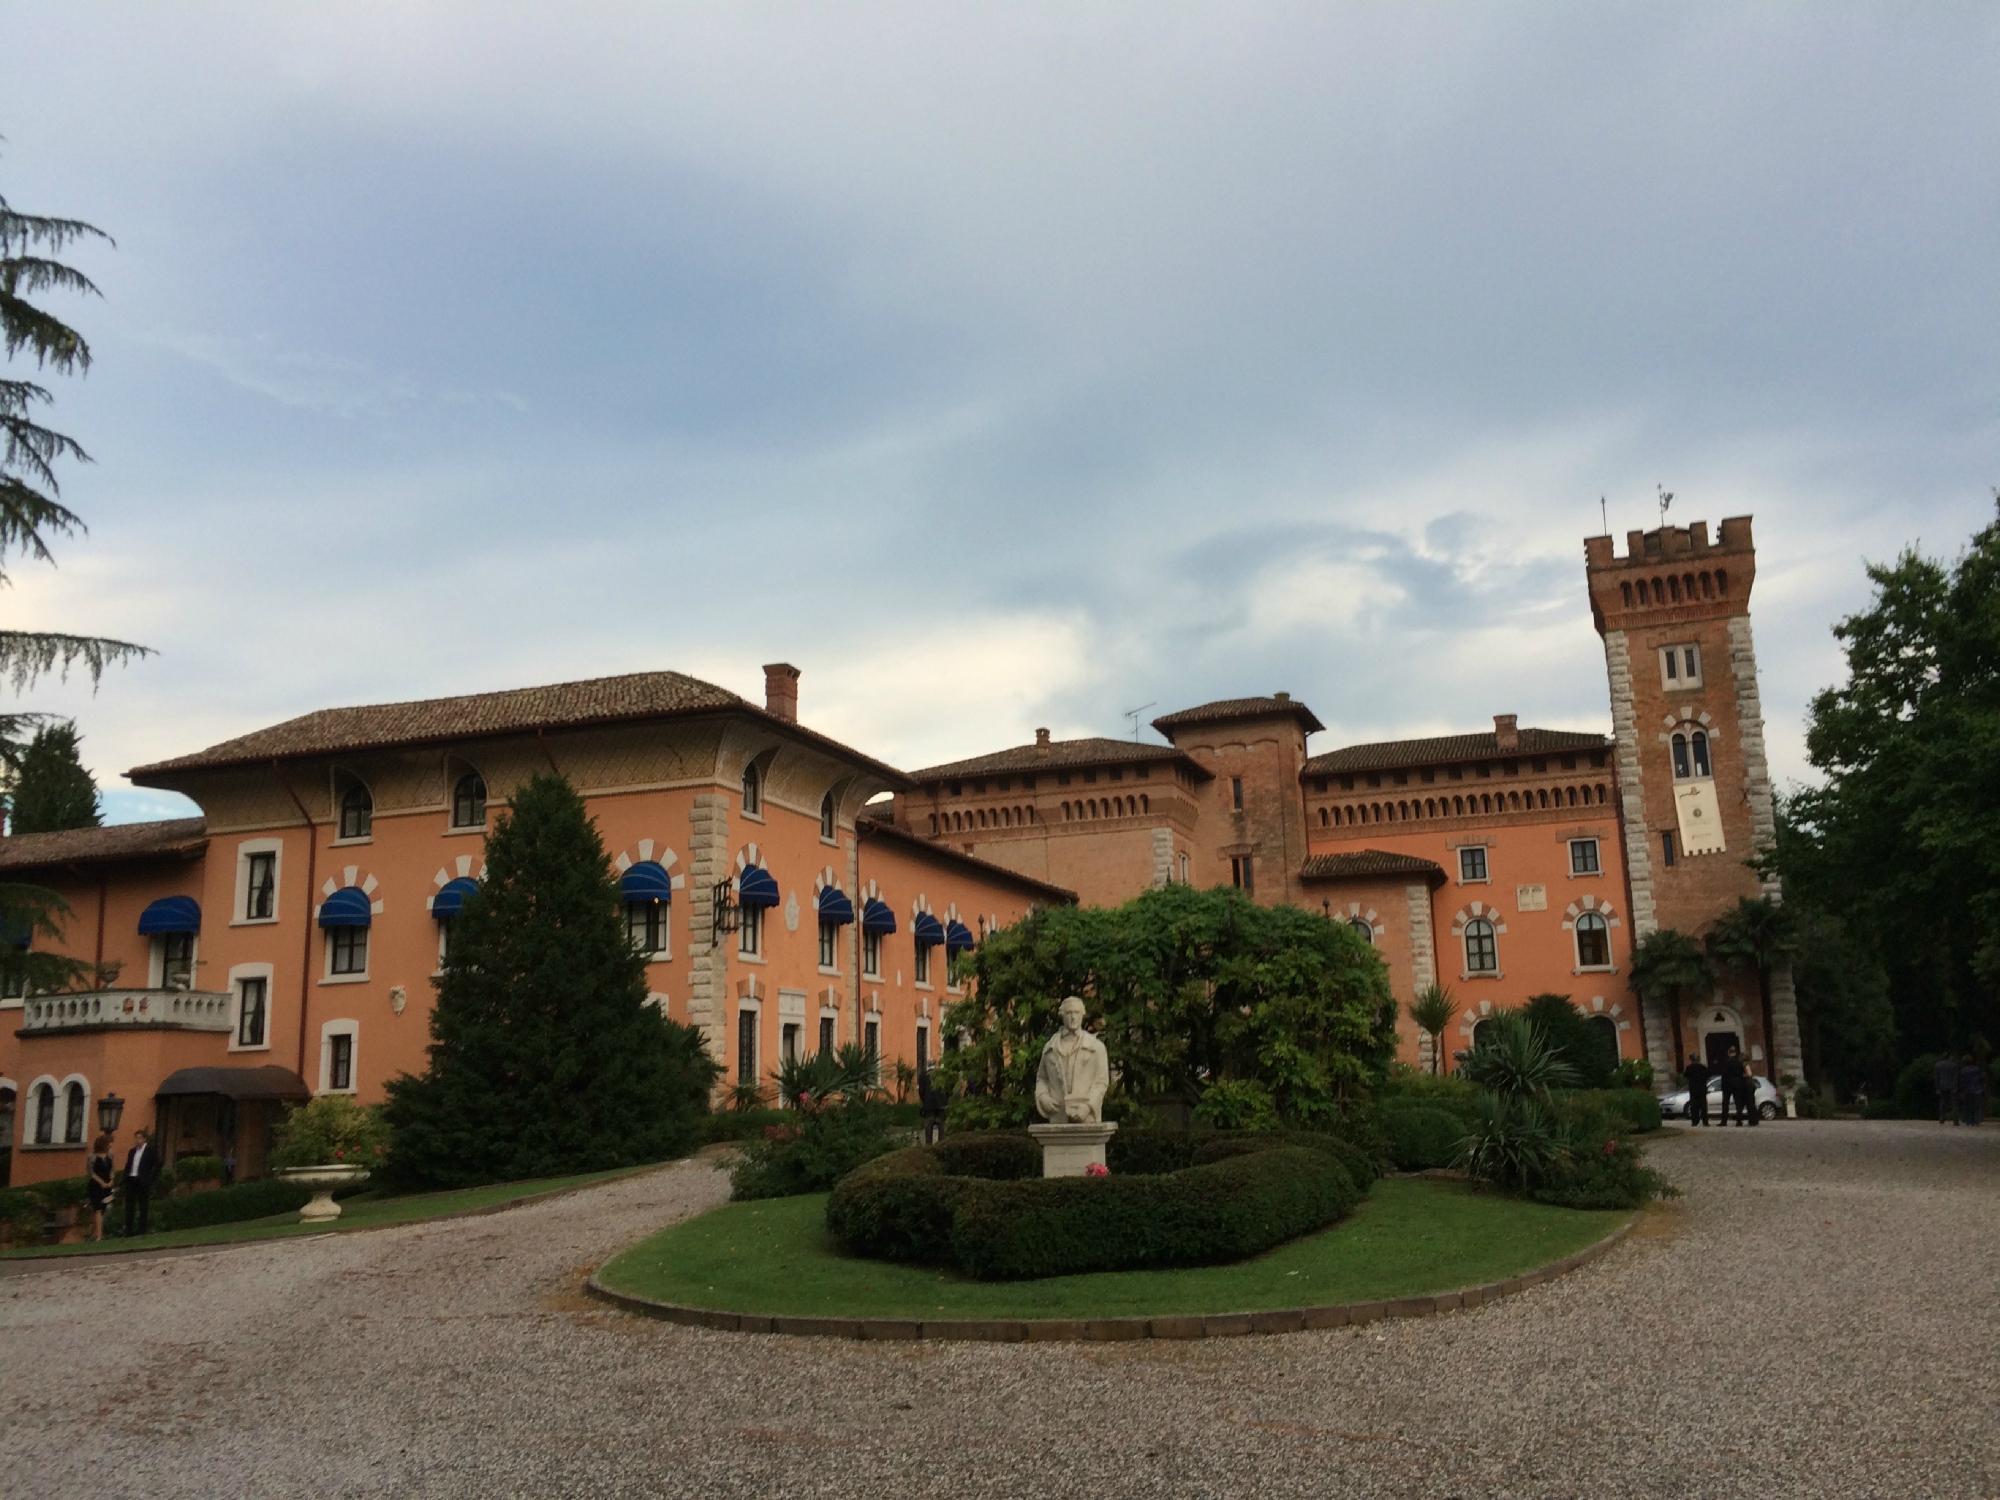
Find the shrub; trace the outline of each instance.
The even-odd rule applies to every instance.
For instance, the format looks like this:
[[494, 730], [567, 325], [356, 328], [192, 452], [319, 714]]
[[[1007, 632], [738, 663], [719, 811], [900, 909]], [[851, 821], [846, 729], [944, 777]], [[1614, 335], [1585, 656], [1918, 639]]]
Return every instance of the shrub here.
[[1558, 1127], [1548, 1108], [1532, 1098], [1488, 1095], [1480, 1099], [1476, 1124], [1460, 1142], [1458, 1163], [1479, 1180], [1513, 1192], [1531, 1189], [1546, 1180], [1564, 1148]]
[[1649, 1060], [1642, 1058], [1622, 1059], [1614, 1071], [1613, 1082], [1615, 1086], [1639, 1089], [1652, 1089], [1655, 1076], [1653, 1067]]
[[1042, 1170], [1042, 1150], [1037, 1142], [1024, 1133], [993, 1132], [968, 1134], [943, 1139], [935, 1149], [942, 1173], [993, 1180], [1019, 1180], [1039, 1177]]
[[1469, 1125], [1460, 1116], [1445, 1109], [1411, 1101], [1385, 1104], [1379, 1115], [1390, 1141], [1390, 1159], [1400, 1171], [1413, 1171], [1452, 1166], [1456, 1160], [1460, 1141], [1468, 1134]]
[[1935, 1118], [1938, 1106], [1935, 1071], [1939, 1058], [1938, 1053], [1926, 1053], [1914, 1059], [1900, 1071], [1895, 1081], [1892, 1098], [1899, 1118]]
[[1552, 1097], [1557, 1119], [1566, 1124], [1587, 1125], [1598, 1135], [1642, 1134], [1659, 1129], [1663, 1121], [1658, 1100], [1650, 1094], [1635, 1089], [1567, 1090]]
[[89, 1179], [85, 1176], [49, 1180], [28, 1185], [22, 1190], [35, 1196], [50, 1213], [83, 1204], [87, 1198]]
[[9, 1227], [16, 1243], [24, 1243], [38, 1239], [49, 1216], [49, 1207], [38, 1194], [25, 1188], [0, 1189], [0, 1224]]
[[774, 1108], [758, 1108], [744, 1111], [718, 1111], [702, 1116], [697, 1131], [698, 1138], [703, 1144], [754, 1139], [762, 1136], [768, 1127], [796, 1123], [796, 1117], [788, 1112]]
[[744, 1158], [732, 1172], [732, 1196], [740, 1201], [826, 1191], [857, 1166], [896, 1148], [907, 1139], [907, 1127], [896, 1122], [884, 1107], [857, 1101], [847, 1105], [786, 1112], [787, 1122], [766, 1127], [763, 1137], [751, 1141]]
[[1537, 1201], [1577, 1209], [1633, 1209], [1657, 1197], [1677, 1196], [1679, 1191], [1656, 1172], [1646, 1166], [1633, 1142], [1618, 1136], [1607, 1136], [1591, 1145], [1582, 1139], [1573, 1140], [1530, 1195]]
[[156, 1199], [151, 1212], [151, 1229], [160, 1232], [236, 1222], [299, 1211], [313, 1194], [303, 1186], [280, 1179], [269, 1179], [237, 1184], [179, 1198]]
[[1434, 1076], [1400, 1068], [1394, 1071], [1379, 1095], [1379, 1106], [1418, 1104], [1446, 1111], [1470, 1124], [1475, 1112], [1480, 1090], [1472, 1081], [1456, 1075]]
[[1835, 1118], [1837, 1113], [1836, 1102], [1832, 1088], [1801, 1085], [1793, 1090], [1790, 1096], [1798, 1117], [1802, 1119], [1819, 1120]]
[[269, 1163], [274, 1170], [320, 1165], [356, 1165], [373, 1169], [379, 1166], [389, 1150], [389, 1132], [379, 1108], [364, 1106], [343, 1095], [326, 1094], [291, 1110], [276, 1128]]
[[219, 1183], [223, 1175], [223, 1161], [219, 1155], [188, 1155], [177, 1159], [172, 1169], [174, 1179], [177, 1184], [193, 1186], [204, 1183]]
[[1517, 1013], [1495, 1015], [1487, 1024], [1484, 1041], [1473, 1049], [1460, 1068], [1460, 1075], [1490, 1093], [1516, 1098], [1543, 1099], [1553, 1090], [1574, 1085], [1577, 1075], [1537, 1025]]
[[1260, 1082], [1244, 1079], [1219, 1079], [1209, 1085], [1202, 1095], [1194, 1110], [1195, 1119], [1209, 1128], [1223, 1130], [1271, 1131], [1280, 1127], [1278, 1113], [1269, 1091]]

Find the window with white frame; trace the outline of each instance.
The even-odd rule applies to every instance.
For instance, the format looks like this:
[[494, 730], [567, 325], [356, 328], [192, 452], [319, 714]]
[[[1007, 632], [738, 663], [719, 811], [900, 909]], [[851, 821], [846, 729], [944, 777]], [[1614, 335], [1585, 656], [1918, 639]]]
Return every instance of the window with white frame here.
[[356, 1092], [357, 1086], [358, 1022], [351, 1019], [339, 1019], [323, 1024], [319, 1093]]
[[801, 1060], [800, 1048], [801, 1044], [802, 1022], [786, 1022], [781, 1025], [780, 1048], [781, 1061], [795, 1063]]
[[880, 1061], [880, 1017], [872, 1014], [864, 1024], [863, 1044], [872, 1076], [879, 1077]]
[[625, 908], [627, 935], [635, 951], [655, 958], [670, 957], [670, 903], [654, 900], [627, 903]]
[[744, 768], [741, 784], [741, 797], [742, 811], [746, 816], [761, 817], [762, 799], [762, 780], [760, 768], [753, 762]]
[[39, 1081], [30, 1089], [30, 1143], [41, 1145], [56, 1144], [55, 1123], [56, 1087], [52, 1081]]
[[761, 956], [763, 948], [762, 939], [765, 910], [762, 906], [748, 905], [740, 908], [738, 921], [739, 955], [747, 957]]
[[828, 791], [823, 798], [820, 811], [820, 836], [823, 841], [834, 842], [836, 837], [836, 805], [833, 791]]
[[452, 802], [451, 825], [453, 829], [483, 828], [486, 824], [488, 792], [483, 776], [476, 772], [468, 771], [460, 776], [454, 786]]
[[1191, 873], [1190, 854], [1181, 851], [1178, 856], [1179, 883], [1185, 885], [1191, 883]]
[[358, 976], [367, 974], [369, 927], [342, 927], [325, 928], [328, 953], [328, 973], [334, 976]]
[[758, 1011], [755, 1007], [745, 1006], [739, 1010], [737, 1036], [737, 1084], [755, 1086], [758, 1077], [757, 1056]]
[[862, 968], [864, 976], [871, 978], [879, 978], [881, 974], [881, 960], [882, 938], [880, 933], [864, 930], [862, 937]]
[[1596, 838], [1570, 839], [1569, 844], [1571, 871], [1572, 875], [1601, 874], [1599, 842]]
[[919, 943], [914, 949], [914, 983], [927, 986], [930, 982], [931, 958], [931, 946]]
[[820, 969], [824, 971], [834, 971], [837, 967], [839, 925], [822, 921], [818, 926], [818, 961]]
[[1708, 736], [1698, 727], [1691, 731], [1679, 730], [1674, 732], [1670, 740], [1674, 775], [1676, 780], [1707, 779], [1713, 777]]
[[830, 1056], [836, 1049], [836, 1034], [837, 1018], [831, 1014], [822, 1014], [819, 1021], [818, 1047], [821, 1054]]
[[154, 940], [156, 965], [158, 977], [156, 987], [166, 989], [184, 989], [192, 987], [195, 968], [195, 936], [191, 933], [159, 934]]
[[74, 1078], [65, 1083], [63, 1090], [63, 1143], [73, 1145], [84, 1144], [88, 1110], [88, 1089], [84, 1081]]
[[1490, 974], [1498, 972], [1497, 943], [1494, 924], [1485, 918], [1476, 918], [1466, 924], [1463, 934], [1467, 974]]
[[372, 797], [367, 788], [356, 780], [347, 785], [340, 798], [337, 836], [340, 841], [360, 841], [372, 838]]
[[1677, 643], [1660, 648], [1659, 653], [1663, 686], [1669, 689], [1697, 688], [1702, 685], [1700, 646], [1690, 643]]
[[1231, 857], [1232, 885], [1250, 895], [1254, 895], [1254, 856], [1248, 855]]
[[915, 1034], [916, 1064], [920, 1070], [927, 1069], [930, 1062], [930, 1029], [926, 1021], [919, 1020]]
[[1350, 928], [1366, 942], [1373, 944], [1375, 934], [1373, 926], [1366, 920], [1360, 917], [1354, 917], [1349, 922]]
[[270, 921], [276, 919], [276, 899], [278, 850], [274, 848], [248, 849], [241, 855], [241, 896], [239, 904], [242, 921]]
[[1459, 849], [1460, 883], [1480, 883], [1490, 880], [1487, 849], [1483, 846], [1470, 846]]
[[1597, 912], [1584, 912], [1577, 919], [1574, 926], [1578, 969], [1596, 969], [1609, 968], [1611, 964], [1608, 921]]
[[244, 1049], [262, 1048], [267, 1045], [269, 1010], [269, 979], [266, 975], [240, 977], [236, 983], [237, 1014], [235, 1032], [235, 1046]]

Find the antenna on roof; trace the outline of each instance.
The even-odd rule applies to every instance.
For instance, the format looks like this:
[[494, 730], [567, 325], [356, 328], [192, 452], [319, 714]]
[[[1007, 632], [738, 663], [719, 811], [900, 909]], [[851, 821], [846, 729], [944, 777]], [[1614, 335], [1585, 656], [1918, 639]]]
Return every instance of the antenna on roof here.
[[1609, 536], [1608, 515], [1608, 506], [1604, 495], [1600, 493], [1600, 507], [1602, 534]]
[[1133, 721], [1133, 737], [1135, 742], [1139, 740], [1140, 734], [1139, 717], [1146, 710], [1157, 705], [1157, 699], [1124, 712], [1122, 716], [1129, 718]]
[[1674, 498], [1673, 492], [1665, 491], [1663, 486], [1656, 484], [1656, 492], [1658, 497], [1660, 524], [1665, 525], [1668, 510]]

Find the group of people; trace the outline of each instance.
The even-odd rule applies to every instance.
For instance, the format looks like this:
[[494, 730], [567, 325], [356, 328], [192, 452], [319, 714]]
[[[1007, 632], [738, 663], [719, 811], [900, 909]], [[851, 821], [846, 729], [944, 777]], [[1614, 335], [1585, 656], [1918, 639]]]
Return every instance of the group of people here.
[[[124, 1171], [125, 1235], [144, 1234], [150, 1231], [150, 1197], [160, 1170], [159, 1152], [151, 1143], [149, 1131], [138, 1130], [134, 1146], [128, 1155]], [[118, 1188], [110, 1133], [102, 1133], [94, 1140], [88, 1166], [87, 1205], [92, 1218], [92, 1240], [101, 1241], [104, 1237], [104, 1219], [111, 1200]]]
[[1968, 1051], [1959, 1059], [1947, 1053], [1941, 1056], [1935, 1066], [1934, 1081], [1938, 1104], [1938, 1121], [1941, 1125], [1948, 1120], [1957, 1125], [1978, 1126], [1983, 1122], [1987, 1095], [1987, 1072]]
[[[1719, 1066], [1714, 1070], [1698, 1055], [1688, 1056], [1681, 1074], [1689, 1089], [1689, 1115], [1694, 1126], [1709, 1125], [1709, 1085], [1714, 1078], [1720, 1076], [1721, 1119], [1714, 1123], [1756, 1126], [1761, 1122], [1756, 1097], [1756, 1081], [1747, 1068], [1737, 1047], [1731, 1046]], [[1732, 1104], [1736, 1111], [1736, 1119], [1731, 1119]]]

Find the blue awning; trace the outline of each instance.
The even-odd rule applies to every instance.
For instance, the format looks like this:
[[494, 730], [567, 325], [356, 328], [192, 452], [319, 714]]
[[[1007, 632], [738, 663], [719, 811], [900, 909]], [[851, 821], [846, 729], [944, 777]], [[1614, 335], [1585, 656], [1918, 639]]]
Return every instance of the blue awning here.
[[335, 891], [320, 907], [318, 921], [321, 928], [356, 927], [369, 927], [372, 922], [372, 902], [367, 893], [357, 887], [350, 886]]
[[851, 924], [856, 917], [851, 900], [837, 888], [827, 887], [820, 892], [817, 902], [818, 918], [821, 924], [838, 926]]
[[780, 904], [780, 893], [775, 879], [768, 870], [756, 865], [749, 865], [741, 873], [738, 880], [738, 904], [744, 907], [774, 907]]
[[953, 920], [946, 925], [946, 945], [948, 953], [958, 953], [972, 950], [975, 945], [973, 934], [963, 923]]
[[671, 876], [659, 862], [649, 860], [635, 863], [620, 877], [619, 888], [621, 900], [629, 904], [640, 904], [652, 902], [670, 903], [672, 898]]
[[[431, 913], [434, 919], [441, 921], [452, 920], [458, 916], [466, 900], [478, 890], [478, 882], [470, 876], [461, 876], [450, 881], [438, 891], [432, 902]], [[322, 925], [327, 925], [322, 913]]]
[[198, 933], [201, 925], [200, 907], [196, 899], [188, 896], [171, 896], [157, 899], [147, 906], [140, 916], [137, 930], [141, 935]]
[[879, 899], [870, 899], [865, 903], [862, 914], [862, 925], [864, 932], [880, 935], [894, 934], [897, 930], [897, 923], [893, 910], [884, 902]]
[[943, 924], [931, 913], [920, 913], [915, 918], [912, 931], [915, 944], [919, 947], [930, 947], [939, 945], [945, 941], [945, 930]]

